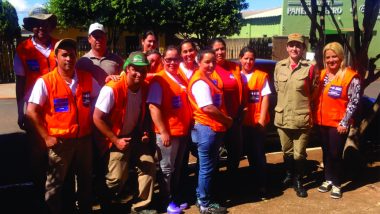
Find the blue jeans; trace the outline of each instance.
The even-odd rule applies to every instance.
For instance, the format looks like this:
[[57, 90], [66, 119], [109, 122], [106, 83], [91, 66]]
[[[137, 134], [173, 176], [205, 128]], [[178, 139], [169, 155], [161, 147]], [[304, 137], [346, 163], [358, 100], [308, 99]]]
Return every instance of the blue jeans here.
[[200, 206], [206, 207], [210, 204], [211, 200], [211, 185], [213, 180], [212, 177], [217, 165], [218, 159], [218, 150], [223, 139], [224, 132], [216, 132], [212, 130], [209, 126], [202, 125], [197, 123], [192, 130], [191, 134], [193, 142], [197, 145], [199, 166], [198, 181], [198, 186], [196, 190], [197, 197], [200, 202]]

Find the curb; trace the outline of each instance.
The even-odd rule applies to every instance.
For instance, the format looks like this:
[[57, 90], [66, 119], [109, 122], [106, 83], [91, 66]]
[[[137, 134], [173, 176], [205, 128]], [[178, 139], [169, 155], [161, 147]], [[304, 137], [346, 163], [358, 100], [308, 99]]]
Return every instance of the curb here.
[[0, 85], [0, 99], [15, 99], [16, 97], [16, 88], [15, 83], [3, 83], [1, 84]]

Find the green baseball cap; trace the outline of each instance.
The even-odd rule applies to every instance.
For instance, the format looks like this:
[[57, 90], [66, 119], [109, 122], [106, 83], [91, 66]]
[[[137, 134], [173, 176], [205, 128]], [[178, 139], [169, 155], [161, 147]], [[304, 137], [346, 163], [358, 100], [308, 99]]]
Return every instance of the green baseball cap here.
[[143, 66], [149, 66], [149, 61], [148, 61], [146, 56], [143, 52], [139, 51], [135, 51], [137, 52], [132, 52], [126, 60], [123, 66], [123, 71], [128, 65]]

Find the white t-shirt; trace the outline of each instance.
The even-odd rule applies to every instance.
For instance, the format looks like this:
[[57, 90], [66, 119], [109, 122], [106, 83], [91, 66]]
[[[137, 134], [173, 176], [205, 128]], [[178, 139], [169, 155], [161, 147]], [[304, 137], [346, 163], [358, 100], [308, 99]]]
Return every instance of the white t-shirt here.
[[[159, 105], [161, 105], [162, 101], [162, 89], [161, 85], [157, 82], [153, 82], [150, 87], [147, 99], [147, 103], [151, 103]], [[178, 77], [174, 76], [168, 72], [166, 71], [165, 71], [169, 78], [179, 85], [182, 89], [186, 90], [186, 86], [181, 83], [177, 78]]]
[[179, 66], [180, 66], [180, 68], [185, 74], [188, 80], [189, 78], [190, 80], [190, 78], [194, 72], [194, 70], [191, 70], [186, 68], [184, 63], [182, 61]]
[[[122, 129], [119, 135], [127, 135], [131, 133], [137, 125], [139, 117], [141, 111], [142, 97], [141, 90], [139, 90], [135, 93], [128, 89], [128, 102], [126, 108], [126, 112]], [[96, 103], [95, 107], [104, 113], [109, 114], [114, 105], [114, 96], [112, 88], [108, 86], [104, 86], [101, 90]]]
[[205, 107], [205, 106], [213, 104], [212, 96], [211, 94], [211, 90], [209, 86], [206, 82], [202, 80], [198, 80], [192, 85], [191, 92], [194, 97], [197, 104], [199, 108]]
[[[271, 94], [271, 90], [269, 86], [268, 79], [266, 79], [262, 90], [261, 91], [261, 96], [265, 96]], [[254, 72], [252, 72], [248, 74], [241, 73], [243, 74], [242, 77], [243, 82], [246, 86], [248, 83], [248, 82], [252, 76]]]
[[[38, 78], [34, 86], [28, 102], [37, 104], [41, 106], [43, 106], [45, 103], [47, 99], [48, 94], [46, 86], [44, 81], [42, 78]], [[90, 95], [93, 101], [97, 96], [99, 92], [100, 88], [100, 87], [97, 82], [93, 77], [92, 80], [92, 91]], [[78, 84], [78, 81], [76, 73], [75, 73], [71, 83], [66, 82], [72, 93], [75, 94], [76, 89]], [[94, 101], [92, 105], [95, 103]]]
[[[25, 71], [22, 63], [20, 58], [19, 57], [17, 53], [16, 53], [14, 57], [14, 70], [16, 75], [19, 76], [25, 76]], [[48, 58], [51, 52], [51, 44], [47, 47], [45, 48], [39, 44], [36, 43], [34, 39], [34, 37], [32, 37], [31, 40], [36, 49], [47, 58]]]

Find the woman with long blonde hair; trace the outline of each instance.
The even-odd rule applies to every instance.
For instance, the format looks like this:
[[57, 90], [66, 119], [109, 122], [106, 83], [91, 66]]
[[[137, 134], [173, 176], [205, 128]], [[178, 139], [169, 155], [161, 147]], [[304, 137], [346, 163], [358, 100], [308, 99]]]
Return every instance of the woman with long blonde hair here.
[[337, 199], [342, 197], [341, 187], [342, 161], [343, 151], [349, 128], [352, 123], [352, 118], [353, 114], [357, 108], [359, 102], [361, 89], [359, 76], [357, 72], [346, 66], [343, 47], [337, 42], [331, 42], [326, 45], [323, 50], [323, 56], [325, 67], [321, 72], [319, 84], [318, 96], [315, 103], [316, 109], [314, 117], [321, 140], [323, 153], [324, 171], [325, 180], [318, 189], [319, 192], [329, 192], [331, 189], [331, 198]]

